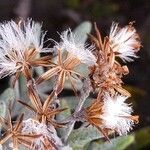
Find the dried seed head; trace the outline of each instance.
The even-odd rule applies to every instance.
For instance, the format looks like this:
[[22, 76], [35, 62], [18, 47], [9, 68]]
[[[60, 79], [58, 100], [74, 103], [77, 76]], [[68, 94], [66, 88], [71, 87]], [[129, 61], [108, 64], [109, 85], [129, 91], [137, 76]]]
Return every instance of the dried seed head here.
[[0, 76], [1, 78], [6, 76], [9, 75], [16, 73], [16, 72], [21, 70], [23, 65], [29, 61], [31, 59], [32, 61], [34, 57], [35, 59], [36, 54], [40, 52], [45, 52], [46, 50], [47, 49], [43, 49], [43, 41], [45, 34], [42, 34], [41, 27], [42, 26], [38, 23], [33, 22], [35, 21], [29, 20], [27, 22], [23, 21], [21, 24], [17, 24], [13, 21], [10, 21], [5, 23], [1, 23], [0, 26], [0, 37], [1, 35], [0, 42]]
[[138, 123], [138, 116], [133, 116], [131, 115], [132, 111], [132, 109], [130, 105], [124, 102], [128, 98], [126, 97], [121, 95], [117, 95], [117, 93], [112, 99], [108, 93], [100, 100], [98, 99], [93, 102], [90, 106], [85, 109], [84, 118], [87, 122], [93, 126], [95, 126], [99, 131], [103, 133], [106, 138], [108, 139], [109, 130], [110, 131], [115, 131], [120, 135], [127, 134], [132, 128], [134, 124], [134, 122]]
[[122, 80], [123, 75], [125, 75], [129, 73], [127, 66], [123, 66], [115, 60], [115, 55], [117, 54], [113, 52], [110, 47], [110, 41], [108, 37], [105, 37], [103, 42], [100, 32], [97, 27], [98, 26], [95, 26], [96, 36], [90, 35], [91, 40], [95, 43], [97, 49], [95, 51], [97, 58], [97, 65], [90, 67], [91, 70], [90, 75], [91, 82], [94, 90], [98, 89], [99, 93], [98, 95], [101, 94], [101, 96], [106, 92], [110, 93], [112, 96], [116, 91], [126, 96], [130, 96], [130, 93], [126, 91], [126, 90], [122, 88], [123, 81]]
[[23, 123], [22, 133], [27, 134], [35, 134], [42, 135], [39, 138], [35, 139], [34, 140], [32, 144], [32, 148], [35, 149], [42, 150], [48, 147], [52, 149], [52, 150], [56, 150], [58, 148], [56, 147], [61, 147], [62, 145], [62, 143], [60, 139], [57, 135], [55, 128], [52, 126], [48, 126], [35, 120], [30, 118], [31, 119], [24, 120]]
[[86, 44], [80, 42], [78, 38], [79, 37], [77, 37], [72, 33], [70, 29], [69, 29], [65, 31], [60, 35], [61, 41], [59, 45], [58, 43], [56, 47], [59, 49], [62, 49], [68, 51], [68, 53], [79, 59], [82, 62], [80, 63], [84, 63], [88, 65], [89, 66], [94, 65], [96, 63], [96, 59], [94, 55], [93, 55], [91, 51], [94, 49], [94, 46], [89, 46]]
[[118, 27], [118, 23], [113, 23], [111, 27], [110, 33], [109, 36], [109, 41], [111, 49], [115, 52], [117, 56], [118, 56], [124, 61], [133, 61], [133, 58], [136, 58], [136, 52], [140, 50], [141, 45], [139, 36], [136, 31], [134, 27], [133, 28], [132, 23], [122, 28]]
[[99, 90], [100, 91], [107, 92], [111, 94], [114, 94], [115, 92], [116, 91], [124, 95], [129, 95], [129, 92], [127, 92], [125, 93], [126, 90], [123, 89], [122, 86], [123, 81], [122, 80], [123, 75], [128, 73], [129, 72], [127, 67], [126, 66], [122, 66], [118, 63], [114, 63], [113, 66], [110, 65], [108, 61], [102, 60], [101, 61], [95, 68], [91, 68], [91, 80], [95, 90], [97, 87]]
[[131, 130], [133, 125], [134, 125], [134, 121], [138, 121], [138, 117], [135, 117], [131, 115], [132, 111], [133, 111], [130, 105], [126, 103], [125, 104], [125, 99], [126, 101], [127, 97], [121, 95], [117, 95], [117, 93], [113, 98], [108, 94], [106, 94], [104, 99], [104, 103], [102, 107], [102, 114], [100, 114], [100, 118], [102, 119], [102, 124], [103, 128], [107, 128], [115, 131], [120, 135], [126, 134]]
[[54, 89], [56, 93], [57, 94], [58, 94], [63, 90], [65, 82], [67, 79], [70, 82], [74, 92], [75, 92], [76, 95], [77, 93], [75, 85], [76, 80], [80, 80], [79, 81], [84, 77], [80, 71], [78, 72], [76, 68], [77, 67], [82, 63], [84, 63], [88, 66], [91, 66], [95, 64], [96, 63], [96, 59], [94, 55], [92, 54], [91, 50], [93, 49], [91, 45], [91, 47], [87, 47], [83, 44], [85, 43], [77, 42], [77, 41], [71, 30], [67, 30], [60, 35], [61, 41], [60, 43], [55, 42], [56, 44], [53, 48], [58, 51], [57, 62], [54, 61], [52, 65], [51, 63], [51, 68], [46, 72], [41, 75], [37, 80], [36, 83], [39, 84], [44, 81], [49, 79], [54, 76], [58, 77], [57, 78], [55, 85], [56, 85]]

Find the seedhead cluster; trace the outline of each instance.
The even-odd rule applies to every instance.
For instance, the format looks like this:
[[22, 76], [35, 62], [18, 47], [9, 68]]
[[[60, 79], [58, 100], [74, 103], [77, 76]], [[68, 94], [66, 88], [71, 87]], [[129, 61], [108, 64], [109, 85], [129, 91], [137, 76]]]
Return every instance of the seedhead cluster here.
[[[109, 141], [109, 134], [116, 133], [123, 135], [128, 133], [132, 128], [134, 124], [138, 122], [138, 116], [131, 116], [133, 111], [131, 105], [126, 103], [126, 100], [132, 95], [122, 87], [123, 84], [122, 77], [129, 73], [128, 67], [122, 64], [132, 61], [137, 57], [137, 53], [140, 49], [141, 45], [139, 36], [132, 23], [122, 28], [116, 23], [112, 23], [109, 36], [102, 38], [99, 30], [96, 24], [94, 24], [96, 35], [88, 35], [92, 45], [80, 41], [76, 35], [69, 29], [60, 34], [60, 42], [50, 39], [55, 45], [51, 48], [43, 48], [45, 34], [41, 30], [41, 25], [31, 20], [21, 21], [18, 24], [13, 21], [2, 23], [0, 25], [0, 78], [3, 78], [7, 76], [14, 76], [13, 83], [13, 88], [21, 75], [26, 79], [26, 88], [28, 92], [29, 101], [25, 101], [21, 99], [17, 99], [18, 103], [13, 105], [22, 105], [30, 115], [22, 113], [15, 122], [11, 116], [11, 107], [9, 107], [9, 111], [6, 117], [0, 117], [0, 122], [6, 132], [1, 137], [0, 142], [4, 147], [16, 150], [23, 146], [29, 149], [38, 150], [55, 150], [72, 149], [67, 142], [69, 136], [73, 128], [75, 121], [81, 121], [85, 124], [91, 125], [98, 129], [104, 136]], [[62, 112], [65, 112], [67, 108], [62, 108], [59, 96], [65, 87], [65, 84], [68, 80], [77, 99], [78, 103], [75, 107], [75, 111], [68, 117], [58, 122], [57, 116]], [[40, 96], [38, 87], [42, 84], [49, 80], [54, 80], [54, 85], [49, 89], [53, 89], [45, 99]], [[84, 107], [84, 104], [91, 92], [95, 93], [96, 98], [92, 100], [88, 107]], [[84, 64], [88, 69], [88, 73], [85, 77], [77, 68]], [[37, 77], [34, 73], [34, 69], [41, 66], [45, 68], [44, 72]], [[66, 128], [65, 137], [59, 137], [57, 131], [58, 128]], [[79, 93], [76, 86], [79, 82], [82, 85]], [[46, 53], [41, 56], [40, 53]]]

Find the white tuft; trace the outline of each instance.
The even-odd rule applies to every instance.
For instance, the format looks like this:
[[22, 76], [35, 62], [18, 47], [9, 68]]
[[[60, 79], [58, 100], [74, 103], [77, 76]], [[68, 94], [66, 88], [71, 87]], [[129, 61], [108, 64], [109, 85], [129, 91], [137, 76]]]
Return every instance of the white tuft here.
[[128, 117], [131, 117], [132, 109], [129, 105], [130, 104], [125, 103], [125, 100], [128, 98], [121, 95], [117, 95], [113, 98], [110, 97], [110, 95], [106, 94], [104, 101], [104, 104], [102, 108], [102, 113], [101, 117], [103, 120], [103, 124], [104, 128], [106, 128], [114, 130], [120, 135], [126, 134], [131, 130], [134, 123], [134, 121]]
[[118, 27], [118, 24], [116, 23], [112, 23], [112, 24], [109, 36], [110, 42], [110, 46], [114, 52], [117, 52], [119, 57], [124, 61], [133, 61], [133, 58], [137, 58], [136, 54], [135, 53], [139, 50], [140, 44], [138, 35], [134, 27], [130, 26], [131, 25], [126, 26], [123, 28]]
[[[32, 134], [40, 135], [41, 135], [41, 136], [35, 139], [34, 140], [32, 144], [33, 149], [43, 150], [44, 148], [44, 139], [48, 139], [48, 141], [52, 142], [55, 146], [60, 147], [62, 147], [62, 142], [58, 136], [57, 135], [55, 128], [52, 126], [48, 126], [35, 120], [30, 118], [31, 119], [24, 120], [23, 123], [22, 133], [29, 134], [34, 135]], [[55, 150], [56, 149], [55, 147], [51, 150]]]
[[[36, 23], [30, 19], [29, 18], [27, 22], [23, 21], [20, 25], [16, 23], [13, 21], [11, 21], [3, 23], [0, 24], [0, 76], [1, 78], [6, 76], [9, 75], [14, 74], [17, 70], [16, 63], [19, 62], [23, 62], [24, 60], [24, 54], [25, 50], [34, 49], [39, 52], [44, 52], [45, 50], [43, 47], [43, 42], [45, 34], [42, 34], [41, 28], [42, 26], [38, 23]], [[15, 52], [17, 57], [13, 58], [9, 55]]]
[[94, 47], [93, 45], [89, 46], [86, 44], [79, 41], [78, 37], [77, 37], [72, 33], [70, 29], [69, 29], [65, 31], [60, 35], [61, 40], [60, 44], [58, 44], [56, 43], [58, 48], [60, 48], [67, 51], [71, 54], [78, 58], [81, 62], [87, 64], [89, 66], [94, 65], [96, 63], [96, 59], [94, 55], [93, 55], [91, 51], [95, 48]]

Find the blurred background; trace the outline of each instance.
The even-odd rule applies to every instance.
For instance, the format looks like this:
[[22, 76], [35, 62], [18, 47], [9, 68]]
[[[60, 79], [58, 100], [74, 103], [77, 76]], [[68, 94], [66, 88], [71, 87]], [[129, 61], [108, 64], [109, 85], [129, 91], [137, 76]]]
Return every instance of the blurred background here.
[[[139, 124], [135, 127], [135, 131], [138, 135], [137, 138], [143, 145], [138, 147], [141, 149], [150, 149], [150, 0], [0, 0], [0, 20], [1, 22], [12, 19], [17, 20], [21, 18], [25, 19], [29, 17], [35, 20], [43, 23], [43, 30], [47, 30], [47, 37], [50, 37], [56, 39], [56, 41], [59, 41], [59, 34], [55, 31], [61, 32], [69, 27], [73, 29], [77, 26], [84, 21], [96, 22], [100, 30], [102, 35], [108, 34], [112, 21], [118, 22], [123, 26], [127, 24], [132, 21], [135, 21], [135, 26], [140, 35], [142, 42], [143, 46], [138, 54], [140, 57], [133, 62], [128, 64], [130, 72], [124, 79], [125, 87], [128, 90], [132, 93], [132, 97], [130, 100], [133, 104], [135, 114], [139, 114], [140, 118]], [[7, 86], [7, 78], [0, 81], [0, 91], [2, 92]]]

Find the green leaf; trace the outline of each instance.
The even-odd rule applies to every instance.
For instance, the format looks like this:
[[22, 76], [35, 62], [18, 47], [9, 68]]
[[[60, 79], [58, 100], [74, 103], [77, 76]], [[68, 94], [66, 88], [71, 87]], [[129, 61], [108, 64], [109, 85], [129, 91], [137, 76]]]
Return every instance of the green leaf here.
[[[63, 111], [56, 116], [56, 119], [60, 122], [65, 120], [63, 119], [65, 119], [71, 115], [71, 111], [67, 102], [65, 99], [61, 99], [60, 102], [61, 108], [68, 108], [64, 111]], [[60, 137], [64, 137], [66, 133], [66, 129], [64, 128], [58, 128], [57, 131], [59, 132], [57, 132]]]
[[[1, 101], [0, 102], [0, 115], [1, 117], [5, 117], [7, 108], [6, 109], [6, 105], [5, 102]], [[1, 133], [1, 129], [2, 127], [0, 123], [0, 135]]]
[[6, 111], [7, 107], [6, 109], [6, 105], [4, 101], [0, 101], [0, 116], [5, 117]]
[[18, 86], [19, 90], [19, 98], [21, 98], [23, 100], [27, 100], [28, 98], [27, 85], [25, 77], [21, 75], [19, 78], [19, 88]]
[[140, 150], [145, 149], [149, 147], [150, 147], [150, 127], [146, 127], [148, 128], [141, 129], [141, 130], [136, 132], [135, 135], [137, 149], [142, 149]]
[[87, 127], [86, 129], [86, 127], [82, 127], [73, 131], [72, 132], [69, 137], [68, 142], [69, 140], [69, 144], [73, 149], [74, 150], [82, 150], [86, 144], [92, 141], [103, 137], [103, 135], [95, 128], [91, 126]]
[[87, 77], [88, 76], [90, 72], [88, 66], [85, 64], [80, 64], [79, 66], [75, 68], [75, 72], [76, 71], [82, 75], [83, 77]]
[[88, 149], [89, 150], [124, 150], [135, 141], [135, 139], [133, 135], [129, 135], [127, 136], [123, 136], [112, 139], [111, 142], [108, 141], [104, 143], [101, 143], [99, 140], [98, 142], [96, 141], [92, 142]]
[[43, 67], [39, 66], [40, 67], [35, 67], [34, 70], [38, 76], [39, 76], [44, 73], [44, 71]]
[[0, 101], [4, 101], [6, 104], [10, 104], [8, 103], [12, 100], [14, 100], [15, 96], [14, 90], [11, 88], [7, 88], [0, 96]]
[[[5, 90], [0, 96], [0, 116], [5, 117], [7, 112], [7, 106], [9, 103], [9, 102], [14, 100], [14, 93], [13, 89], [9, 88]], [[1, 127], [0, 125], [0, 129], [1, 131]]]
[[23, 111], [23, 107], [24, 109], [23, 105], [20, 104], [16, 101], [19, 100], [20, 100], [24, 102], [28, 102], [29, 99], [27, 89], [27, 85], [25, 77], [22, 75], [20, 75], [20, 76], [17, 82], [16, 81], [15, 90], [15, 98], [13, 110], [12, 117], [13, 117], [18, 115], [18, 111], [19, 112]]
[[[75, 108], [77, 105], [79, 101], [79, 99], [75, 96], [66, 96], [62, 98], [59, 99], [65, 99], [67, 102], [70, 109], [75, 109]], [[93, 99], [94, 98], [88, 97], [85, 102], [83, 106], [85, 107], [89, 106], [90, 102], [91, 103]]]
[[62, 109], [63, 108], [67, 108], [67, 109], [59, 114], [62, 116], [61, 119], [64, 119], [70, 116], [71, 115], [71, 111], [69, 106], [66, 100], [65, 99], [61, 99], [60, 104]]
[[60, 97], [60, 101], [64, 100], [65, 99], [67, 103], [68, 106], [71, 110], [75, 108], [78, 102], [78, 101], [77, 97], [73, 96], [66, 96], [61, 98]]
[[42, 99], [46, 99], [49, 94], [48, 93], [53, 90], [53, 82], [52, 84], [51, 80], [47, 80], [47, 81], [40, 83], [42, 84], [37, 85], [38, 93]]
[[91, 31], [92, 26], [91, 22], [87, 21], [86, 21], [82, 23], [76, 28], [75, 29], [74, 31], [73, 31], [75, 35], [77, 41], [75, 42], [84, 43], [85, 43], [88, 37], [87, 33], [88, 35]]

